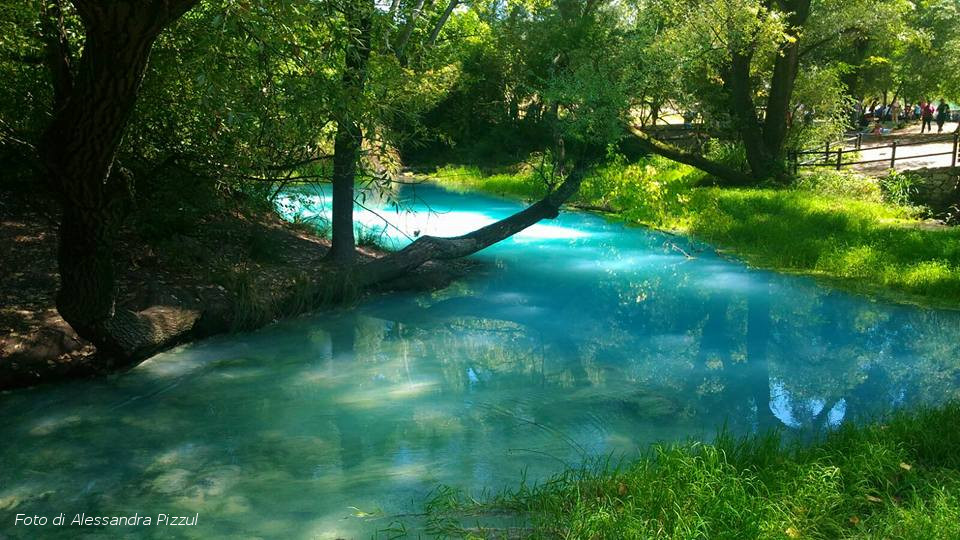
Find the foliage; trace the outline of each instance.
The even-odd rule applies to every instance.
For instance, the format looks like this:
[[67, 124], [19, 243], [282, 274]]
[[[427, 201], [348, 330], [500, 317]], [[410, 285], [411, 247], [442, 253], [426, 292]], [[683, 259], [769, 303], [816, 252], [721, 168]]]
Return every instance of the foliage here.
[[546, 184], [533, 176], [530, 172], [506, 171], [487, 174], [478, 167], [472, 166], [445, 166], [439, 168], [428, 177], [439, 179], [446, 185], [454, 189], [467, 190], [478, 190], [499, 195], [516, 197], [530, 200], [542, 197], [546, 192]]
[[[960, 463], [954, 450], [960, 442], [960, 406], [953, 404], [940, 408], [897, 414], [886, 420], [859, 427], [847, 425], [808, 446], [786, 441], [777, 433], [739, 439], [722, 432], [711, 445], [695, 442], [655, 447], [639, 458], [618, 463], [605, 460], [562, 473], [539, 485], [527, 485], [478, 500], [450, 490], [440, 490], [426, 507], [436, 534], [461, 536], [467, 533], [461, 522], [475, 522], [491, 514], [513, 514], [525, 518], [531, 525], [527, 537], [612, 538], [949, 538], [960, 537]], [[495, 526], [484, 532], [497, 534]]]
[[32, 135], [42, 129], [46, 112], [52, 99], [52, 89], [46, 82], [47, 74], [43, 59], [45, 51], [42, 37], [45, 32], [39, 14], [40, 2], [35, 0], [15, 2], [0, 2], [0, 71], [4, 77], [4, 83], [0, 89], [0, 146], [15, 145], [22, 151], [24, 142], [32, 142]]
[[884, 191], [877, 179], [873, 177], [847, 169], [837, 171], [830, 168], [814, 168], [812, 172], [802, 174], [798, 176], [795, 186], [799, 190], [833, 198], [852, 198], [857, 200], [875, 203], [880, 203], [884, 201]]
[[814, 66], [799, 72], [794, 95], [793, 118], [787, 144], [790, 149], [803, 150], [819, 147], [828, 142], [832, 143], [842, 139], [850, 126], [849, 112], [853, 105], [843, 81], [843, 69], [835, 64], [827, 67]]
[[907, 172], [900, 172], [892, 169], [889, 174], [879, 179], [879, 184], [887, 200], [894, 204], [905, 206], [910, 205], [911, 197], [916, 191], [919, 181], [914, 174]]
[[705, 154], [709, 159], [740, 171], [747, 171], [748, 167], [746, 151], [741, 143], [735, 142], [713, 139], [708, 142]]
[[656, 157], [631, 164], [621, 155], [614, 154], [606, 164], [597, 168], [585, 180], [577, 199], [581, 204], [609, 209], [619, 212], [627, 220], [643, 223], [661, 223], [671, 215], [681, 211], [687, 202], [689, 189], [702, 178], [703, 174], [689, 167], [675, 164], [664, 158]]

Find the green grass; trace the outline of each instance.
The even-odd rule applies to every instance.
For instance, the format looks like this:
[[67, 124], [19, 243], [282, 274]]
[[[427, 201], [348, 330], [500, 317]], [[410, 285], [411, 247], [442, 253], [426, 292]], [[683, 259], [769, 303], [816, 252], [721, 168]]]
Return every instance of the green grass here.
[[935, 305], [956, 306], [960, 301], [960, 231], [953, 229], [926, 229], [905, 210], [885, 204], [819, 195], [803, 191], [779, 191], [764, 189], [738, 190], [714, 189], [694, 191], [691, 198], [690, 211], [672, 222], [678, 228], [719, 247], [732, 250], [753, 265], [788, 271], [807, 273], [831, 278], [853, 289], [878, 290], [903, 294], [908, 298]]
[[435, 173], [428, 176], [441, 180], [449, 188], [462, 191], [481, 191], [493, 194], [528, 199], [541, 198], [546, 192], [546, 184], [537, 180], [536, 175], [522, 167], [513, 167], [493, 172], [486, 172], [476, 166], [446, 166], [437, 169]]
[[[917, 209], [903, 206], [901, 182], [882, 181], [851, 174], [824, 173], [802, 177], [794, 188], [727, 189], [695, 187], [703, 176], [696, 170], [657, 157], [630, 164], [616, 157], [611, 162], [589, 174], [573, 204], [614, 213], [626, 221], [687, 234], [736, 255], [752, 266], [817, 276], [849, 289], [885, 296], [895, 300], [941, 307], [960, 307], [960, 228], [929, 227], [917, 217]], [[445, 185], [529, 199], [541, 197], [546, 185], [531, 171], [521, 168], [501, 174], [485, 175], [477, 168], [447, 167], [432, 175]]]
[[776, 434], [739, 439], [721, 434], [713, 444], [693, 443], [654, 447], [646, 455], [625, 464], [598, 463], [563, 473], [539, 484], [476, 499], [449, 489], [440, 489], [426, 506], [431, 533], [443, 536], [494, 537], [505, 532], [506, 517], [513, 517], [524, 537], [621, 539], [670, 538], [738, 539], [743, 538], [867, 538], [932, 539], [960, 538], [960, 405], [954, 404], [940, 408], [898, 415], [888, 421], [860, 427], [847, 426], [812, 444], [783, 443]]

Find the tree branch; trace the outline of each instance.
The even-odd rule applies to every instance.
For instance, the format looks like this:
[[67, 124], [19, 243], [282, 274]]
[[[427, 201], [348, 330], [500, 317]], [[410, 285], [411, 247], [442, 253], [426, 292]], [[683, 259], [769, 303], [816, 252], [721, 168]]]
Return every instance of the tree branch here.
[[640, 145], [646, 150], [674, 161], [692, 166], [714, 176], [724, 184], [729, 185], [749, 185], [753, 183], [751, 177], [739, 171], [692, 153], [685, 151], [678, 147], [656, 140], [634, 126], [629, 126], [630, 132], [637, 138]]

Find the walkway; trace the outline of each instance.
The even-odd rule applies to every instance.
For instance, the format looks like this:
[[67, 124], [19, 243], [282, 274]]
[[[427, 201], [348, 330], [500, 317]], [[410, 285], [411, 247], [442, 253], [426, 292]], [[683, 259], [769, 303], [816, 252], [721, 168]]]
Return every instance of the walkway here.
[[[933, 133], [920, 134], [920, 124], [913, 125], [882, 136], [872, 136], [864, 135], [860, 155], [857, 161], [878, 160], [891, 157], [892, 149], [888, 147], [892, 142], [905, 143], [916, 143], [925, 140], [940, 140], [949, 137], [957, 128], [957, 122], [949, 122], [944, 125], [944, 133], [937, 134], [935, 123]], [[901, 147], [897, 149], [896, 170], [913, 170], [917, 169], [951, 167], [952, 159], [950, 153], [953, 148], [953, 140], [941, 142]], [[857, 170], [873, 173], [879, 173], [890, 169], [889, 162], [878, 162], [852, 166]], [[940, 153], [946, 153], [942, 155], [912, 159], [903, 159], [912, 156], [920, 156]], [[886, 148], [872, 148], [878, 146]]]

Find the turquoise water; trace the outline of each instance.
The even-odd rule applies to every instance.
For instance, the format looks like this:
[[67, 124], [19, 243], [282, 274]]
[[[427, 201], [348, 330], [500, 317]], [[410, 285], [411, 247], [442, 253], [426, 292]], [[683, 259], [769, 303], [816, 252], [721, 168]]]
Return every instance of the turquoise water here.
[[[400, 520], [416, 528], [422, 498], [440, 483], [478, 492], [517, 484], [523, 472], [532, 481], [593, 456], [632, 456], [652, 442], [711, 437], [724, 422], [738, 434], [779, 427], [803, 437], [851, 420], [960, 396], [960, 314], [877, 303], [818, 285], [811, 280], [756, 271], [718, 256], [706, 246], [568, 211], [478, 255], [478, 271], [440, 291], [372, 297], [356, 307], [288, 321], [249, 334], [220, 337], [161, 354], [122, 376], [0, 394], [0, 534], [15, 538], [101, 536], [228, 538], [366, 538]], [[403, 192], [414, 212], [377, 211], [409, 234], [458, 234], [517, 211], [519, 203], [422, 186]], [[194, 527], [13, 527], [15, 513], [54, 515], [116, 515], [200, 515]], [[365, 211], [359, 219], [374, 227], [380, 218]], [[404, 236], [392, 228], [387, 234], [401, 244]]]

